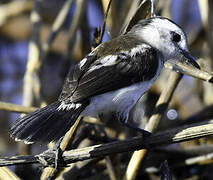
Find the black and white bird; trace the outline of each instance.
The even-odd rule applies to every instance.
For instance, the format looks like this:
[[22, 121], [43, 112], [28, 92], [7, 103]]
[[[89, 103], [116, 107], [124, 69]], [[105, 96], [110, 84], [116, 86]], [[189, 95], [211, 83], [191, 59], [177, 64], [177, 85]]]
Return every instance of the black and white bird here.
[[118, 119], [123, 123], [128, 124], [129, 116], [130, 111], [140, 98], [152, 85], [160, 74], [165, 62], [169, 61], [174, 63], [179, 62], [189, 64], [196, 68], [200, 68], [196, 62], [194, 57], [189, 53], [186, 35], [180, 27], [172, 21], [166, 18], [160, 17], [154, 17], [149, 19], [139, 21], [129, 32], [116, 38], [101, 44], [90, 53], [75, 66], [73, 70], [69, 73], [58, 101], [53, 103], [30, 114], [20, 118], [14, 123], [11, 129], [11, 135], [18, 140], [22, 140], [27, 143], [31, 143], [37, 141], [56, 141], [66, 133], [74, 123], [79, 116], [88, 116], [97, 117], [111, 114], [115, 114]]

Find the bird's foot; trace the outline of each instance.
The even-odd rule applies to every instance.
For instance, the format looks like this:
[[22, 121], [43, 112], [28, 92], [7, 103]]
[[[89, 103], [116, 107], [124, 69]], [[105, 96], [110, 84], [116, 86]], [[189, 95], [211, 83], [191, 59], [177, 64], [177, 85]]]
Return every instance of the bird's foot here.
[[[126, 126], [130, 128], [138, 131], [139, 133], [140, 131], [141, 136], [142, 134], [143, 139], [147, 139], [146, 138], [151, 136], [152, 133], [149, 132], [143, 129], [133, 125], [129, 123], [125, 123], [125, 127]], [[144, 144], [144, 146], [146, 149], [150, 149], [150, 148], [149, 144], [145, 143], [147, 144]]]
[[63, 152], [61, 148], [60, 149], [60, 144], [63, 138], [64, 137], [60, 138], [56, 143], [55, 146], [51, 149], [46, 150], [46, 151], [39, 155], [37, 157], [40, 163], [44, 165], [43, 166], [47, 167], [48, 166], [52, 166], [56, 169], [58, 169], [60, 167], [65, 167], [67, 166], [63, 159], [62, 154], [63, 156]]

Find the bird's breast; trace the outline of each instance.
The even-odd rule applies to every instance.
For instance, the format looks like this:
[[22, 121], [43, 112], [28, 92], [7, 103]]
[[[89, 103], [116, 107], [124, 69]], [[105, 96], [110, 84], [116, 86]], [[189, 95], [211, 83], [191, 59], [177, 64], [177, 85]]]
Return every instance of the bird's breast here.
[[105, 93], [91, 98], [90, 100], [90, 104], [82, 113], [83, 116], [87, 116], [98, 117], [100, 114], [105, 115], [103, 114], [108, 114], [113, 112], [117, 112], [124, 115], [129, 113], [129, 112], [134, 105], [143, 94], [150, 88], [153, 83], [152, 81], [147, 81], [145, 82], [141, 82], [118, 90]]

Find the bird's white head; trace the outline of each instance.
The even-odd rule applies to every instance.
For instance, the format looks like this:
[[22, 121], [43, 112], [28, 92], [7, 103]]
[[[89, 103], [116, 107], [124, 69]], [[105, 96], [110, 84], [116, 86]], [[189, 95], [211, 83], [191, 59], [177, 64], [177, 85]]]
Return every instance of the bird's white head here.
[[141, 39], [161, 53], [163, 61], [170, 61], [174, 63], [178, 61], [181, 62], [189, 64], [194, 66], [199, 69], [199, 65], [196, 62], [194, 57], [189, 53], [187, 39], [186, 35], [181, 28], [175, 23], [169, 19], [162, 17], [153, 17], [153, 18], [142, 20], [131, 29], [130, 33], [132, 33], [137, 34], [138, 38], [142, 38]]

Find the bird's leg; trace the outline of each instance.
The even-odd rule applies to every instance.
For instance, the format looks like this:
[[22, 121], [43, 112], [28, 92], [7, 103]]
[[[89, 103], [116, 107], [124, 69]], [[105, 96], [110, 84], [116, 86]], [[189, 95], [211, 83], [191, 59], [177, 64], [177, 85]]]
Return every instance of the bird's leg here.
[[125, 116], [123, 116], [119, 113], [116, 113], [116, 119], [117, 117], [119, 121], [125, 126], [132, 129], [136, 130], [141, 133], [142, 136], [143, 134], [143, 137], [147, 137], [151, 135], [152, 133], [149, 132], [130, 123], [129, 122], [129, 115]]
[[125, 126], [138, 131], [139, 132], [145, 137], [149, 137], [152, 133], [151, 133], [147, 131], [132, 124], [127, 121], [122, 121], [122, 122]]
[[62, 150], [60, 147], [60, 145], [64, 137], [61, 137], [55, 144], [52, 150], [55, 154], [55, 168], [56, 170], [59, 166], [58, 167], [59, 163], [61, 167], [61, 165], [64, 166], [65, 164], [62, 158], [63, 151]]

